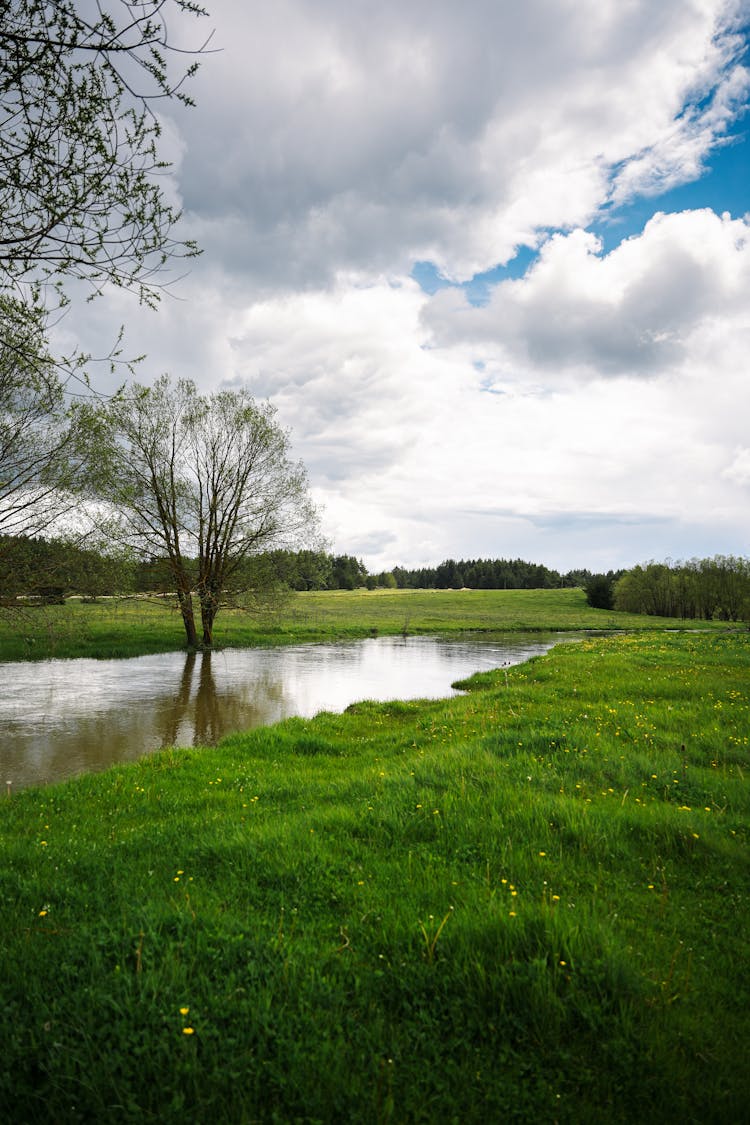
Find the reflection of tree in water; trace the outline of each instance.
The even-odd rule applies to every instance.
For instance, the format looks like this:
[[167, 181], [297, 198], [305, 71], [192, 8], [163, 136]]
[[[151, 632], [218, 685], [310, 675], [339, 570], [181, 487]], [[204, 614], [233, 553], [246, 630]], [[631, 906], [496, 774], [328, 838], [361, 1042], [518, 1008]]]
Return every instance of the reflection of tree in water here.
[[173, 746], [178, 740], [178, 731], [183, 721], [187, 716], [189, 707], [193, 674], [197, 654], [193, 651], [186, 654], [184, 666], [180, 678], [178, 689], [173, 699], [163, 707], [162, 735], [161, 746]]
[[[63, 674], [57, 661], [40, 667], [28, 678], [26, 665], [17, 665], [26, 712], [15, 718], [13, 694], [6, 689], [0, 696], [0, 749], [5, 779], [11, 779], [15, 788], [61, 780], [78, 773], [95, 771], [116, 763], [132, 761], [162, 746], [216, 742], [230, 733], [272, 723], [293, 714], [313, 713], [323, 707], [340, 710], [355, 698], [377, 697], [378, 688], [362, 656], [372, 649], [378, 674], [391, 668], [386, 690], [391, 698], [399, 698], [403, 685], [426, 694], [436, 659], [442, 666], [441, 690], [461, 673], [467, 675], [484, 667], [513, 663], [551, 647], [552, 640], [527, 643], [515, 636], [513, 646], [492, 645], [466, 651], [466, 664], [455, 663], [464, 646], [447, 651], [433, 642], [371, 642], [328, 649], [315, 646], [305, 650], [228, 650], [200, 655], [193, 653], [144, 658], [145, 664], [116, 661], [103, 677], [82, 671], [77, 662], [67, 662]], [[394, 649], [412, 652], [413, 662], [390, 668]], [[358, 673], [356, 683], [345, 674], [352, 665]], [[86, 683], [75, 681], [75, 671], [90, 678]], [[319, 684], [327, 683], [325, 697]]]
[[207, 651], [202, 654], [199, 681], [194, 708], [194, 745], [211, 745], [217, 742], [226, 730], [223, 712], [217, 692], [211, 664], [212, 653]]
[[282, 677], [269, 671], [256, 675], [240, 688], [237, 684], [229, 685], [222, 691], [218, 690], [212, 660], [214, 654], [207, 651], [201, 654], [197, 685], [194, 685], [197, 656], [195, 652], [187, 653], [176, 694], [161, 707], [161, 746], [171, 746], [190, 739], [194, 745], [212, 745], [231, 732], [253, 728], [273, 722], [294, 712], [292, 701], [288, 699]]

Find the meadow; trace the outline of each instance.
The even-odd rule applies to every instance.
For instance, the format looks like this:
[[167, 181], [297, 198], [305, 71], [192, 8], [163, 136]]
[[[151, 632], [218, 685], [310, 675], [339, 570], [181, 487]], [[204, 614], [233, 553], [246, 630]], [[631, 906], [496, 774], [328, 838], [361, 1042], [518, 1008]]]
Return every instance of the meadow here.
[[[686, 623], [678, 619], [647, 617], [629, 613], [591, 609], [581, 589], [544, 590], [388, 591], [332, 591], [285, 594], [263, 599], [236, 599], [217, 616], [214, 647], [283, 644], [400, 634], [454, 634], [465, 631], [498, 632], [532, 631], [635, 630], [684, 627]], [[185, 646], [185, 634], [175, 601], [166, 597], [101, 598], [94, 602], [71, 600], [64, 605], [5, 609], [0, 612], [0, 660], [20, 660], [53, 657], [123, 657], [174, 650]], [[696, 621], [689, 626], [708, 630], [725, 628], [721, 623]]]
[[215, 749], [167, 750], [132, 765], [3, 799], [0, 815], [2, 937], [0, 1119], [15, 1122], [395, 1122], [723, 1123], [747, 1120], [750, 1086], [746, 1057], [750, 987], [747, 980], [750, 681], [750, 634], [646, 632], [563, 645], [529, 663], [471, 678], [465, 694], [444, 701], [354, 705], [343, 715], [326, 714], [228, 738]]

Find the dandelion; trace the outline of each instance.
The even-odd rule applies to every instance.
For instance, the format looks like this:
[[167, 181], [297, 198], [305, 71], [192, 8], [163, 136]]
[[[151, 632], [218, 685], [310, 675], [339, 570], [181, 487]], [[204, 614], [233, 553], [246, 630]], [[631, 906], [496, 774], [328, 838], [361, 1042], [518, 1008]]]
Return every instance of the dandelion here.
[[514, 911], [510, 911], [509, 913], [509, 917], [516, 917], [516, 912]]
[[186, 1035], [193, 1035], [195, 1030], [191, 1027], [187, 1026], [182, 1029], [183, 1034]]
[[546, 852], [544, 851], [539, 851], [538, 855], [541, 857], [545, 857], [546, 856]]
[[552, 902], [556, 902], [560, 901], [560, 896], [556, 894], [555, 894], [553, 895], [552, 896]]
[[44, 910], [39, 911], [39, 917], [44, 917], [47, 915], [48, 911], [46, 909], [42, 909]]
[[181, 1016], [186, 1016], [189, 1012], [190, 1011], [189, 1007], [182, 1007], [179, 1009]]

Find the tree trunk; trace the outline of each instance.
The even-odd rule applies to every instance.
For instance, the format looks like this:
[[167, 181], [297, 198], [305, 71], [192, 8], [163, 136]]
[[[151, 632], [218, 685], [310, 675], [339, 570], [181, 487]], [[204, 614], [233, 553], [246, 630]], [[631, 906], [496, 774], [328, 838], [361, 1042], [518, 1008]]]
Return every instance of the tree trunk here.
[[203, 630], [203, 639], [202, 643], [205, 648], [210, 648], [212, 644], [213, 626], [218, 608], [212, 596], [209, 595], [201, 598], [201, 618]]
[[197, 648], [199, 644], [198, 639], [192, 597], [189, 591], [178, 590], [178, 600], [186, 633], [187, 642], [188, 648]]

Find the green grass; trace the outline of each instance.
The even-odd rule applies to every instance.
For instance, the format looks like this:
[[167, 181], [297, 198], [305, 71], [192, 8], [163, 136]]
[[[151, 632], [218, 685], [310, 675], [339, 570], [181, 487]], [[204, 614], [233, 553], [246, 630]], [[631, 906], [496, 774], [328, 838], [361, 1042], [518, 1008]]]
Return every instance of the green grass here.
[[[217, 647], [282, 644], [371, 636], [377, 634], [533, 631], [636, 630], [686, 626], [684, 621], [590, 609], [581, 589], [516, 591], [338, 591], [295, 594], [263, 608], [221, 610], [214, 635]], [[91, 605], [72, 600], [63, 606], [0, 611], [0, 660], [39, 659], [49, 657], [124, 657], [184, 648], [184, 632], [177, 607], [164, 599], [104, 599]], [[691, 627], [714, 629], [725, 627], [718, 623], [690, 622]]]
[[228, 738], [217, 749], [167, 750], [131, 766], [13, 797], [0, 805], [0, 914], [2, 921], [0, 1119], [16, 1122], [568, 1122], [722, 1123], [746, 1121], [750, 1084], [746, 1062], [750, 989], [747, 978], [750, 683], [750, 636], [649, 633], [566, 644], [524, 665], [472, 678], [466, 695], [443, 701], [353, 705], [343, 716], [326, 714]]

